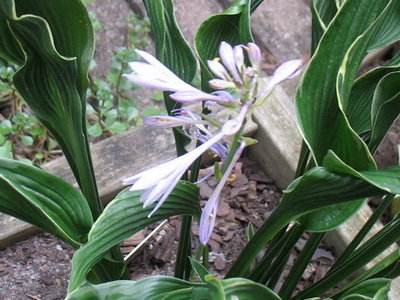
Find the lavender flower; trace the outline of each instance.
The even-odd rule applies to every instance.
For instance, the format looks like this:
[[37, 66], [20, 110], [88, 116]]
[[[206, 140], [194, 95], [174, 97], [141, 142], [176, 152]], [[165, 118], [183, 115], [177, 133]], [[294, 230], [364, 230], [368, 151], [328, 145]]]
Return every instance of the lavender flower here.
[[186, 83], [177, 76], [153, 56], [143, 51], [137, 50], [135, 51], [147, 62], [130, 62], [129, 65], [133, 72], [129, 74], [124, 74], [124, 77], [130, 81], [140, 86], [154, 88], [163, 91], [170, 91], [175, 93], [171, 94], [171, 98], [178, 102], [185, 103], [192, 103], [198, 101], [203, 101], [208, 100], [225, 103], [225, 102], [236, 101], [232, 96], [229, 97], [225, 94], [214, 93], [210, 94], [204, 92]]
[[269, 95], [269, 94], [275, 87], [277, 85], [282, 82], [295, 77], [299, 75], [304, 62], [300, 59], [294, 59], [296, 60], [291, 60], [283, 63], [276, 69], [274, 73], [270, 79], [266, 88], [260, 93], [259, 98], [263, 99], [264, 98]]
[[150, 116], [145, 118], [144, 122], [147, 126], [155, 128], [169, 128], [181, 126], [186, 126], [202, 124], [203, 125], [208, 123], [207, 121], [203, 120], [196, 114], [185, 108], [181, 108], [173, 111], [174, 115], [172, 116], [162, 116], [164, 115]]
[[164, 91], [192, 91], [197, 92], [198, 90], [182, 80], [160, 62], [156, 58], [149, 54], [143, 51], [137, 50], [135, 51], [148, 63], [140, 62], [130, 62], [129, 65], [133, 72], [129, 74], [123, 74], [127, 79], [138, 85], [145, 87], [155, 88]]
[[201, 145], [193, 150], [179, 157], [155, 167], [145, 170], [122, 181], [124, 185], [133, 185], [130, 189], [132, 191], [144, 190], [141, 199], [145, 208], [158, 200], [158, 203], [149, 215], [149, 217], [163, 204], [178, 182], [185, 172], [195, 160], [207, 150], [213, 146], [225, 137], [236, 134], [241, 127], [250, 105], [250, 103], [245, 103], [237, 117], [226, 122], [218, 133]]
[[[261, 51], [254, 43], [250, 43], [246, 46], [240, 45], [233, 47], [226, 42], [222, 42], [219, 49], [219, 53], [222, 64], [216, 59], [208, 61], [208, 66], [215, 75], [219, 77], [209, 81], [210, 86], [215, 89], [223, 89], [241, 87], [246, 84], [249, 78], [253, 78], [259, 70], [261, 59]], [[252, 66], [245, 67], [244, 62], [244, 54], [243, 49], [245, 49], [252, 64]]]

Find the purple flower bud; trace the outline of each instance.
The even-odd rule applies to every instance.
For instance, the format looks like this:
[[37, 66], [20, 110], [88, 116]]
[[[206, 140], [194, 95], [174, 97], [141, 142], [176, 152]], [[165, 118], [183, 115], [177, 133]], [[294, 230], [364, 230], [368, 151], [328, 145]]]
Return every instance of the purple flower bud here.
[[236, 45], [233, 49], [234, 56], [236, 65], [239, 72], [241, 71], [244, 65], [244, 56], [243, 49], [241, 45], [237, 46]]
[[248, 43], [246, 49], [251, 63], [256, 69], [260, 65], [262, 56], [261, 55], [261, 51], [259, 47], [256, 44], [252, 43]]
[[237, 69], [236, 62], [232, 46], [225, 42], [222, 42], [219, 49], [219, 53], [222, 61], [224, 65], [229, 71], [233, 77], [236, 82], [240, 84], [244, 84], [239, 74]]
[[231, 81], [232, 79], [231, 77], [223, 65], [216, 59], [212, 60], [208, 60], [207, 63], [210, 70], [218, 77], [227, 81]]
[[236, 86], [232, 81], [228, 81], [220, 79], [213, 79], [209, 81], [209, 83], [210, 87], [214, 89], [220, 89], [235, 88]]

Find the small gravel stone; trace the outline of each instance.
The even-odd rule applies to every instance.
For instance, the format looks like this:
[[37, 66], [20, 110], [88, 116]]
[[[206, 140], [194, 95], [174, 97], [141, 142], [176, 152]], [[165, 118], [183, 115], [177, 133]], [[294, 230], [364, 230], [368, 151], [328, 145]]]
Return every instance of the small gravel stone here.
[[214, 261], [214, 267], [219, 271], [221, 271], [225, 270], [226, 266], [226, 264], [223, 258], [221, 257], [223, 256], [217, 256]]

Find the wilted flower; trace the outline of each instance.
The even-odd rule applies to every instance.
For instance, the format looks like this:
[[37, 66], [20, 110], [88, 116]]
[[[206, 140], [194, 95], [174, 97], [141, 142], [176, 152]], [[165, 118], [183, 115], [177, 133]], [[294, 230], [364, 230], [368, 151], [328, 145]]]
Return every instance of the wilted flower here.
[[239, 147], [235, 153], [233, 158], [223, 176], [219, 182], [205, 206], [202, 211], [199, 226], [199, 236], [200, 242], [204, 245], [206, 245], [210, 238], [215, 224], [219, 202], [220, 195], [223, 188], [232, 171], [233, 168], [238, 159], [239, 159], [242, 152], [245, 147], [245, 142], [242, 142]]

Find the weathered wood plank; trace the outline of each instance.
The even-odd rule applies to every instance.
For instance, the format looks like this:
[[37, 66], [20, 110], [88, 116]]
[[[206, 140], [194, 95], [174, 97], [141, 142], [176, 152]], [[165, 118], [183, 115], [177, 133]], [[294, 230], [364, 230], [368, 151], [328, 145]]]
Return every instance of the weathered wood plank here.
[[[103, 201], [108, 201], [122, 189], [122, 179], [134, 174], [146, 168], [150, 167], [174, 157], [175, 151], [172, 132], [167, 130], [157, 130], [143, 126], [131, 130], [100, 142], [91, 146], [93, 162], [99, 189], [99, 193]], [[0, 213], [0, 248], [3, 248], [24, 238], [40, 230], [33, 226], [17, 219]], [[77, 186], [65, 158], [60, 158], [44, 165], [43, 169], [60, 177]]]

